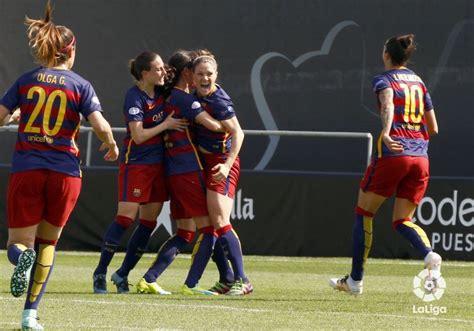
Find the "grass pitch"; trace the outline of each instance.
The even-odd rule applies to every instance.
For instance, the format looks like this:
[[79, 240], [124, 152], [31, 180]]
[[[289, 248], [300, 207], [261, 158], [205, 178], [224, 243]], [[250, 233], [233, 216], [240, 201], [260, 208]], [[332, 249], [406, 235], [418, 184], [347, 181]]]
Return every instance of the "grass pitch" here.
[[[58, 252], [55, 267], [38, 314], [46, 330], [147, 330], [170, 329], [250, 329], [254, 330], [285, 329], [459, 329], [474, 330], [474, 263], [464, 262], [444, 262], [442, 271], [447, 287], [443, 297], [439, 300], [425, 303], [412, 293], [412, 280], [422, 269], [422, 262], [395, 260], [370, 260], [366, 274], [364, 294], [357, 298], [332, 290], [328, 285], [328, 278], [345, 275], [350, 267], [350, 260], [346, 258], [319, 258], [267, 257], [245, 256], [246, 271], [255, 288], [255, 293], [244, 297], [190, 297], [179, 294], [180, 287], [184, 281], [190, 261], [187, 255], [179, 256], [159, 280], [160, 286], [177, 294], [165, 296], [136, 294], [133, 286], [129, 295], [117, 295], [112, 283], [108, 282], [109, 295], [96, 295], [92, 293], [92, 272], [98, 260], [98, 254]], [[25, 298], [13, 298], [9, 292], [9, 282], [12, 266], [8, 263], [5, 251], [0, 251], [0, 330], [18, 328]], [[154, 254], [146, 254], [128, 279], [135, 284], [152, 262]], [[201, 282], [202, 286], [211, 286], [217, 278], [215, 265], [210, 264]], [[123, 260], [123, 254], [116, 254], [109, 271], [108, 278]]]

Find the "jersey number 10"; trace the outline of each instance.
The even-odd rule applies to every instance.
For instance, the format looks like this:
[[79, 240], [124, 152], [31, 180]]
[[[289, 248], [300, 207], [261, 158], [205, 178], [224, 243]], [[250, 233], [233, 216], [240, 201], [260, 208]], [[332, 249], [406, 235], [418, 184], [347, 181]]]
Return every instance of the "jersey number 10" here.
[[[413, 85], [409, 86], [403, 83], [399, 85], [404, 91], [405, 99], [405, 103], [404, 114], [403, 118], [406, 123], [421, 123], [424, 112], [424, 93], [419, 85]], [[418, 104], [418, 115], [417, 112], [417, 102]]]

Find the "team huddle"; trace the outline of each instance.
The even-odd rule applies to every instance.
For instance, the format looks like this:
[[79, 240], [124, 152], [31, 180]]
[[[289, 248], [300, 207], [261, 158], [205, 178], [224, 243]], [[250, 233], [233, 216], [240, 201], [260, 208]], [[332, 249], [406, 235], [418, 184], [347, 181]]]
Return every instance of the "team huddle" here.
[[[244, 273], [240, 242], [230, 223], [231, 208], [240, 173], [239, 152], [244, 135], [235, 114], [232, 101], [222, 87], [216, 85], [217, 63], [213, 55], [206, 50], [190, 51], [179, 50], [169, 58], [167, 69], [158, 55], [147, 50], [131, 61], [131, 72], [137, 82], [125, 96], [124, 113], [127, 125], [127, 135], [124, 140], [119, 173], [118, 213], [116, 219], [107, 230], [99, 263], [93, 275], [94, 293], [107, 293], [106, 280], [107, 268], [125, 231], [134, 221], [138, 213], [139, 223], [128, 244], [126, 255], [120, 268], [112, 274], [111, 279], [120, 294], [129, 291], [128, 275], [145, 251], [164, 201], [170, 199], [171, 218], [178, 224], [176, 234], [166, 241], [159, 250], [156, 260], [137, 285], [138, 293], [171, 294], [158, 285], [157, 279], [186, 245], [192, 242], [196, 232], [200, 234], [195, 245], [190, 269], [182, 289], [182, 294], [211, 295], [225, 294], [232, 295], [244, 295], [252, 292], [253, 288]], [[198, 282], [211, 256], [219, 268], [220, 278], [211, 289], [199, 288]]]
[[[81, 117], [87, 120], [102, 143], [100, 150], [105, 152], [104, 159], [113, 162], [119, 159], [117, 216], [105, 232], [99, 262], [92, 275], [94, 293], [107, 294], [107, 269], [126, 230], [138, 219], [138, 223], [128, 243], [126, 254], [119, 268], [109, 276], [118, 293], [129, 293], [129, 273], [136, 266], [146, 249], [165, 201], [170, 201], [171, 216], [178, 229], [160, 248], [153, 263], [136, 285], [137, 293], [166, 295], [172, 294], [157, 283], [158, 279], [185, 246], [195, 241], [190, 268], [180, 291], [186, 295], [227, 295], [242, 296], [253, 292], [253, 287], [245, 273], [240, 241], [230, 222], [233, 201], [240, 174], [239, 154], [244, 138], [231, 98], [217, 82], [218, 66], [215, 56], [207, 50], [177, 50], [165, 64], [159, 54], [146, 50], [130, 61], [130, 72], [135, 82], [125, 95], [123, 111], [127, 133], [120, 153], [109, 124], [103, 116], [99, 100], [91, 84], [72, 71], [76, 54], [76, 37], [68, 27], [55, 25], [51, 19], [52, 7], [48, 0], [45, 19], [26, 19], [28, 37], [33, 56], [41, 66], [20, 76], [0, 100], [0, 124], [16, 119], [19, 123], [7, 198], [8, 232], [7, 253], [9, 261], [15, 266], [10, 283], [12, 296], [18, 297], [27, 292], [21, 323], [22, 330], [44, 330], [38, 319], [37, 311], [53, 268], [57, 243], [75, 205], [81, 189], [81, 176], [79, 152], [77, 141]], [[392, 195], [396, 196], [392, 223], [394, 228], [423, 255], [430, 282], [436, 283], [441, 274], [441, 257], [433, 251], [425, 232], [411, 221], [416, 208], [425, 192], [429, 178], [428, 147], [429, 137], [438, 133], [438, 128], [430, 96], [421, 78], [405, 66], [415, 48], [413, 35], [391, 37], [384, 43], [383, 58], [386, 71], [373, 80], [382, 119], [382, 131], [377, 146], [377, 154], [361, 181], [353, 231], [353, 257], [351, 274], [344, 277], [329, 280], [330, 287], [356, 295], [362, 294], [364, 270], [371, 246], [373, 217], [383, 202]], [[214, 285], [207, 288], [198, 285], [210, 259], [214, 260], [220, 275]]]
[[[128, 274], [136, 265], [145, 250], [164, 201], [170, 200], [171, 215], [177, 224], [177, 232], [160, 247], [156, 260], [136, 286], [139, 293], [171, 294], [159, 286], [156, 280], [186, 245], [192, 242], [196, 232], [200, 235], [195, 244], [191, 266], [181, 292], [190, 295], [245, 295], [252, 292], [253, 288], [244, 272], [240, 241], [230, 222], [233, 200], [240, 173], [239, 153], [244, 135], [236, 116], [231, 98], [217, 83], [217, 60], [207, 50], [187, 51], [181, 50], [173, 54], [166, 66], [158, 54], [150, 51], [143, 52], [130, 62], [130, 71], [136, 82], [125, 95], [124, 113], [127, 130], [121, 155], [118, 182], [119, 187], [117, 216], [106, 232], [99, 263], [93, 275], [94, 293], [106, 293], [106, 271], [124, 232], [138, 216], [139, 223], [130, 239], [122, 266], [110, 276], [119, 293], [129, 292]], [[99, 100], [91, 84], [72, 71], [76, 54], [76, 39], [71, 29], [53, 24], [51, 17], [52, 7], [48, 0], [45, 19], [26, 19], [30, 47], [35, 58], [41, 66], [20, 76], [0, 100], [0, 123], [8, 122], [10, 116], [17, 117], [19, 125], [9, 184], [7, 209], [9, 234], [7, 249], [9, 261], [16, 266], [11, 279], [11, 292], [16, 298], [27, 292], [21, 325], [26, 330], [43, 330], [37, 319], [37, 310], [53, 268], [56, 244], [78, 198], [81, 188], [81, 172], [77, 140], [81, 117], [86, 118], [102, 143], [100, 150], [106, 150], [105, 161], [116, 161], [120, 154], [109, 124], [104, 118]], [[212, 255], [219, 271], [219, 280], [208, 289], [199, 288], [198, 283]], [[21, 201], [28, 201], [30, 208], [24, 208]]]

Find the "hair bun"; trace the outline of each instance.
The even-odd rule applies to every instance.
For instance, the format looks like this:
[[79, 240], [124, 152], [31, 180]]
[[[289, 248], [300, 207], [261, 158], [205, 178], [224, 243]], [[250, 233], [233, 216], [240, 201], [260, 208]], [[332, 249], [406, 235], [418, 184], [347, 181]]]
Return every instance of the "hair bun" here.
[[409, 46], [410, 42], [411, 41], [407, 38], [408, 39], [400, 39], [400, 43], [403, 48], [405, 49]]
[[399, 39], [401, 46], [405, 49], [409, 48], [410, 46], [414, 44], [414, 36], [413, 34], [409, 34], [401, 37]]

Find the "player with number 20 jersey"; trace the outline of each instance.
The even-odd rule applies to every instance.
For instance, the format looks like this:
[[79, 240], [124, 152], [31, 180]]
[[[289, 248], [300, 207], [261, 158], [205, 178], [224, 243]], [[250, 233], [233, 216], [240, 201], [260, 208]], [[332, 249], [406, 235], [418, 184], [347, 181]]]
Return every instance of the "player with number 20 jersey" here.
[[[63, 174], [67, 183], [72, 186], [67, 196], [60, 190], [51, 191], [49, 198], [57, 202], [57, 208], [48, 208], [48, 215], [43, 215], [49, 222], [57, 226], [64, 226], [80, 192], [81, 182], [77, 177], [81, 177], [79, 151], [77, 144], [81, 113], [86, 119], [93, 111], [101, 111], [101, 106], [91, 84], [72, 71], [52, 68], [40, 67], [21, 76], [10, 88], [0, 102], [5, 107], [12, 110], [20, 105], [21, 115], [12, 162], [11, 191], [14, 191], [15, 183], [22, 180], [18, 175], [25, 171], [44, 170], [55, 171], [50, 176]], [[16, 207], [12, 205], [9, 214], [10, 227], [21, 227], [37, 224], [41, 220], [37, 215], [42, 213], [33, 206], [27, 209]], [[34, 178], [41, 180], [42, 176], [38, 173]], [[15, 204], [14, 199], [9, 199], [9, 204]]]

